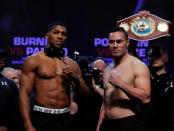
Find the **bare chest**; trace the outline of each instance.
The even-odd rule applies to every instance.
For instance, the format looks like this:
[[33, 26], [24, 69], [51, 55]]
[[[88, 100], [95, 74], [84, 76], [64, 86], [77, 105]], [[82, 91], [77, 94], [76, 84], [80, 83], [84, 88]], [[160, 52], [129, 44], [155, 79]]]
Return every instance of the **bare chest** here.
[[40, 78], [52, 78], [57, 76], [61, 76], [63, 71], [63, 66], [65, 66], [65, 65], [61, 60], [47, 59], [46, 60], [40, 61], [39, 62], [39, 66], [36, 72], [37, 72], [37, 76]]
[[131, 71], [131, 67], [127, 66], [119, 66], [117, 67], [111, 66], [108, 68], [107, 69], [104, 74], [104, 80], [103, 78], [104, 82], [104, 88], [106, 89], [113, 88], [113, 85], [110, 84], [108, 80], [111, 74], [111, 73], [115, 75], [121, 79], [123, 81], [129, 84], [133, 85], [134, 83], [134, 76], [135, 78], [133, 71], [132, 69]]

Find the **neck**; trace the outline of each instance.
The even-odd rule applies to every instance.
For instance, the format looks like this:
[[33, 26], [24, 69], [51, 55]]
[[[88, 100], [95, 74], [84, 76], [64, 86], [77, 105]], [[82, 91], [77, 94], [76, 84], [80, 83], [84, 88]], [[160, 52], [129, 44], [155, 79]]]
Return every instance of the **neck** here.
[[158, 75], [160, 75], [166, 73], [165, 67], [162, 68], [155, 73]]
[[118, 65], [125, 61], [128, 55], [126, 52], [123, 56], [118, 57], [114, 57], [114, 61], [115, 65]]
[[151, 72], [153, 72], [157, 74], [158, 75], [160, 75], [166, 73], [165, 65], [161, 65], [163, 66], [155, 67], [150, 66], [150, 68], [149, 68]]

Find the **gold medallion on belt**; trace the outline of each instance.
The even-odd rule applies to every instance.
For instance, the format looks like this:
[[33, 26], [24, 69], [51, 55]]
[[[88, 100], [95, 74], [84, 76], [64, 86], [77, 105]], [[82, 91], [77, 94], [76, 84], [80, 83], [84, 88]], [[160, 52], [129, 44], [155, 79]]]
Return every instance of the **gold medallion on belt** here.
[[128, 32], [128, 36], [133, 39], [138, 40], [150, 40], [158, 38], [164, 36], [170, 36], [171, 34], [171, 22], [168, 21], [156, 16], [152, 14], [146, 17], [141, 17], [137, 14], [135, 15], [134, 15], [119, 21], [117, 21], [117, 26], [122, 27]]

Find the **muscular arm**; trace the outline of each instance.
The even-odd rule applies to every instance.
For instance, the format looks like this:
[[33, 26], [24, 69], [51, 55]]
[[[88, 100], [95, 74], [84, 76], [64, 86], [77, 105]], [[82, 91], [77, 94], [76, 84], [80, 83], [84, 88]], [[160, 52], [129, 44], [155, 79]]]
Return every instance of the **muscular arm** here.
[[135, 87], [136, 91], [131, 93], [133, 93], [134, 94], [135, 92], [135, 96], [141, 100], [141, 102], [145, 104], [145, 103], [149, 103], [150, 99], [151, 89], [150, 78], [150, 74], [148, 68], [147, 69], [146, 65], [143, 65], [139, 67], [138, 65], [136, 68], [138, 70], [134, 70], [136, 71], [135, 74], [136, 75], [135, 78]]
[[22, 114], [22, 116], [24, 120], [24, 125], [26, 129], [32, 126], [30, 119], [30, 95], [32, 91], [34, 83], [34, 79], [35, 75], [34, 71], [36, 68], [36, 64], [37, 62], [32, 58], [28, 58], [24, 63], [22, 70], [22, 72], [20, 80], [20, 110]]
[[70, 111], [70, 114], [73, 115], [76, 113], [77, 113], [78, 109], [78, 106], [74, 99], [75, 93], [76, 92], [73, 92], [72, 86], [70, 90], [70, 95], [71, 103], [69, 107]]
[[150, 100], [150, 94], [151, 90], [150, 81], [150, 74], [148, 69], [146, 65], [144, 64], [136, 64], [134, 65], [133, 65], [132, 69], [134, 72], [134, 85], [130, 85], [130, 84], [120, 79], [121, 78], [116, 75], [112, 74], [111, 75], [109, 79], [109, 80], [114, 86], [118, 87], [124, 91], [122, 92], [124, 92], [129, 95], [140, 100], [143, 103], [148, 103]]
[[78, 86], [81, 93], [85, 96], [87, 96], [89, 94], [89, 90], [88, 87], [82, 77], [82, 75], [80, 69], [78, 69], [78, 73], [80, 77], [78, 80], [79, 84], [79, 86]]

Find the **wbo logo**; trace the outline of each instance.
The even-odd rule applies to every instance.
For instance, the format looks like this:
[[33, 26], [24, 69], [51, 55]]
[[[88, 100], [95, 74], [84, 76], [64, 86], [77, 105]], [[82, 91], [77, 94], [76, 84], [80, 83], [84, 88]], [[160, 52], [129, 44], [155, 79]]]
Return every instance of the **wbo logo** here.
[[131, 31], [136, 35], [142, 37], [151, 35], [155, 30], [156, 27], [155, 22], [152, 18], [148, 17], [149, 18], [141, 17], [136, 17], [136, 18], [132, 20], [131, 25]]
[[149, 32], [150, 30], [148, 23], [150, 23], [148, 21], [140, 20], [141, 21], [137, 21], [136, 27], [134, 27], [134, 30], [136, 30], [140, 32], [140, 33], [144, 32], [143, 33], [147, 31]]

